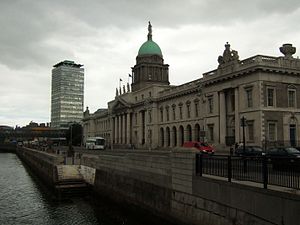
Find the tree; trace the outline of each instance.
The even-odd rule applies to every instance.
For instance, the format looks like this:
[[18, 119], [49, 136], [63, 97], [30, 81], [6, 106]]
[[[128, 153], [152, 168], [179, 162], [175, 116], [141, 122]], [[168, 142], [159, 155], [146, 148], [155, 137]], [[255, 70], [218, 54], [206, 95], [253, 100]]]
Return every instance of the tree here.
[[73, 146], [80, 146], [82, 142], [83, 129], [80, 123], [74, 123], [70, 125], [68, 131], [67, 129], [66, 135], [67, 143], [72, 143]]

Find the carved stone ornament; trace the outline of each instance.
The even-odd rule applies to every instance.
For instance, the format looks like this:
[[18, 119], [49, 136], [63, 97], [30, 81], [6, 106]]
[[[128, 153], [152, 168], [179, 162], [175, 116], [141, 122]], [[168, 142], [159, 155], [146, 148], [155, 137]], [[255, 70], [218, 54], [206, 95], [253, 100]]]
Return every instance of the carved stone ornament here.
[[283, 46], [279, 48], [281, 53], [284, 54], [285, 59], [286, 58], [293, 58], [293, 56], [292, 55], [296, 53], [296, 48], [291, 45], [293, 44], [283, 44]]
[[238, 61], [239, 60], [239, 56], [237, 51], [233, 50], [230, 49], [230, 44], [227, 42], [226, 41], [225, 48], [225, 49], [223, 53], [223, 56], [219, 56], [218, 59], [218, 61], [219, 65], [224, 64], [230, 62]]

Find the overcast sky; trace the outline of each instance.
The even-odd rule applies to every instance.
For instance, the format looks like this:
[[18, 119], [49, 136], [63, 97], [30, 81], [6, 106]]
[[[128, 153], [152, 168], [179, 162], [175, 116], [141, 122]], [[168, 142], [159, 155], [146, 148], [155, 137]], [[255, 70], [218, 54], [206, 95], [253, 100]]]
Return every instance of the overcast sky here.
[[[203, 73], [214, 69], [218, 66], [217, 57], [223, 53], [224, 45], [227, 41], [231, 44], [231, 48], [239, 52], [240, 60], [259, 54], [275, 56], [280, 56], [279, 47], [284, 43], [291, 43], [300, 50], [300, 0], [183, 0], [126, 0], [67, 0], [61, 1], [47, 0], [0, 0], [0, 73], [1, 77], [0, 86], [0, 125], [23, 126], [32, 121], [40, 123], [45, 122], [50, 122], [51, 82], [51, 72], [53, 65], [63, 60], [72, 60], [85, 66], [85, 89], [84, 107], [89, 106], [91, 113], [100, 108], [107, 107], [107, 102], [115, 98], [115, 89], [118, 85], [119, 78], [123, 79], [123, 84], [128, 81], [128, 75], [134, 65], [139, 48], [147, 39], [147, 26], [150, 19], [153, 27], [153, 39], [161, 48], [165, 62], [170, 65], [170, 83], [176, 86], [202, 77]], [[295, 56], [300, 55], [296, 52]]]

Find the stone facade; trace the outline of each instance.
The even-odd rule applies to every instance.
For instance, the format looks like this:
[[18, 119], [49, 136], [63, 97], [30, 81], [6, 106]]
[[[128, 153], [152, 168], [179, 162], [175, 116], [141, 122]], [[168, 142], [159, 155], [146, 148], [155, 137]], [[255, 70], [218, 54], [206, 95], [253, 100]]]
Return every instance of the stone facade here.
[[90, 114], [88, 110], [84, 114], [84, 138], [91, 136], [104, 136], [107, 140], [108, 145], [116, 148], [123, 147], [129, 147], [149, 149], [168, 148], [180, 146], [186, 141], [197, 140], [203, 140], [212, 143], [221, 150], [243, 140], [243, 130], [241, 126], [241, 117], [246, 118], [245, 136], [247, 144], [262, 145], [266, 142], [283, 142], [288, 145], [297, 145], [300, 138], [299, 126], [300, 116], [300, 60], [292, 57], [296, 49], [289, 44], [283, 45], [280, 49], [284, 56], [276, 57], [257, 55], [244, 60], [239, 60], [238, 52], [231, 49], [227, 42], [223, 55], [218, 57], [219, 64], [217, 69], [203, 74], [202, 78], [177, 86], [169, 85], [168, 65], [164, 63], [161, 52], [141, 55], [137, 55], [136, 64], [132, 69], [133, 83], [131, 84], [132, 90], [128, 87], [116, 91], [115, 99], [107, 103], [109, 108]]

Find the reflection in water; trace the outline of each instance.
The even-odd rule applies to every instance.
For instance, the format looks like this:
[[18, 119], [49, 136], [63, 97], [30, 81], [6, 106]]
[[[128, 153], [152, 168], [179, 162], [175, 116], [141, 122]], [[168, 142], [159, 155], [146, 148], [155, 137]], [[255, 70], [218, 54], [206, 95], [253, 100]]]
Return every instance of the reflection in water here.
[[166, 222], [151, 221], [140, 216], [132, 215], [115, 205], [106, 201], [98, 199], [96, 202], [91, 196], [73, 198], [66, 201], [60, 202], [56, 201], [43, 186], [38, 181], [34, 176], [30, 175], [28, 170], [25, 169], [23, 164], [15, 154], [7, 153], [0, 153], [0, 225], [13, 224], [26, 224], [31, 225], [35, 224], [42, 225], [58, 225], [83, 224], [87, 225], [91, 224], [112, 225], [140, 225], [157, 224], [166, 225]]

